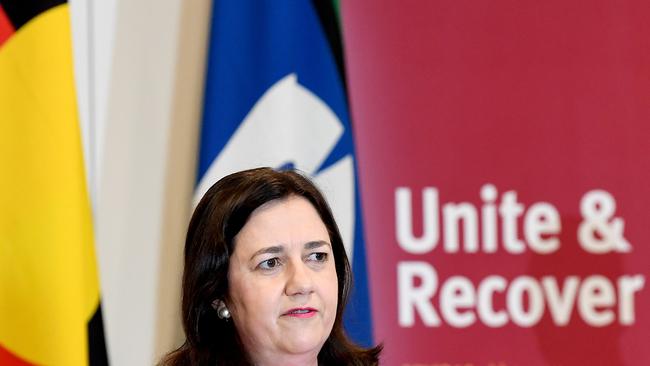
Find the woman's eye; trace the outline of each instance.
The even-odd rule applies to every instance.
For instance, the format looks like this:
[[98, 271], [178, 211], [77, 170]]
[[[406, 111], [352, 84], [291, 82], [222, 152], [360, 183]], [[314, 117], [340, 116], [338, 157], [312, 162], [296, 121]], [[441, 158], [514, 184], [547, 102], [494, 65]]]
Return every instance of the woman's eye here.
[[326, 261], [328, 257], [328, 253], [321, 252], [317, 252], [315, 253], [311, 253], [308, 258], [308, 260], [309, 260], [317, 262], [324, 262]]
[[278, 258], [272, 258], [262, 261], [258, 266], [258, 267], [264, 270], [269, 270], [275, 268], [280, 265], [280, 262]]

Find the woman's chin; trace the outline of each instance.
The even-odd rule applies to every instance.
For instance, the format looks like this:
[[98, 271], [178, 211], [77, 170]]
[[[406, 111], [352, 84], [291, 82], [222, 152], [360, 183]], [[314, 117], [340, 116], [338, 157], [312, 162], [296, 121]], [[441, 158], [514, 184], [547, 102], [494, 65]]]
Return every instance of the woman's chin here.
[[321, 335], [313, 334], [306, 334], [296, 334], [293, 336], [285, 338], [284, 343], [284, 347], [287, 353], [294, 354], [303, 354], [314, 353], [317, 355], [325, 341]]

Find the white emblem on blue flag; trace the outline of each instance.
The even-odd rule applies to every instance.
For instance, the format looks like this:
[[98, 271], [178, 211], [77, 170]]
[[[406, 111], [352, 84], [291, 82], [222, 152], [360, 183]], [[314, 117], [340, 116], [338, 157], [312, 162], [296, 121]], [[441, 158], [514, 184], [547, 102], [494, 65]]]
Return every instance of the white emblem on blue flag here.
[[241, 170], [265, 166], [276, 167], [291, 164], [296, 168], [311, 175], [313, 179], [325, 195], [331, 207], [341, 233], [349, 259], [352, 261], [354, 238], [354, 172], [352, 157], [348, 154], [326, 169], [317, 173], [317, 170], [329, 155], [343, 133], [344, 127], [332, 110], [318, 96], [299, 84], [295, 74], [289, 74], [270, 87], [254, 105], [227, 143], [199, 181], [194, 198], [195, 205], [210, 187], [217, 181], [227, 175]]

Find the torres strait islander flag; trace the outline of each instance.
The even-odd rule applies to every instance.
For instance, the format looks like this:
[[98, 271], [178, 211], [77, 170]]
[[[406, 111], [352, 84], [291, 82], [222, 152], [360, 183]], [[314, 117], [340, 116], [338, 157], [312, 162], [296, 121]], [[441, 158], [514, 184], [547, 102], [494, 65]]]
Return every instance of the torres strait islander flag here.
[[0, 5], [0, 365], [107, 365], [100, 308], [100, 297], [94, 247], [90, 204], [87, 190], [73, 83], [69, 10], [64, 1], [2, 1]]
[[340, 36], [335, 4], [325, 1], [215, 1], [213, 7], [201, 142], [195, 203], [221, 177], [239, 170], [262, 166], [281, 168], [293, 167], [309, 174], [326, 195], [339, 225], [353, 269], [355, 283], [345, 318], [347, 331], [355, 341], [363, 345], [372, 344], [364, 239], [356, 174], [352, 128], [349, 116]]

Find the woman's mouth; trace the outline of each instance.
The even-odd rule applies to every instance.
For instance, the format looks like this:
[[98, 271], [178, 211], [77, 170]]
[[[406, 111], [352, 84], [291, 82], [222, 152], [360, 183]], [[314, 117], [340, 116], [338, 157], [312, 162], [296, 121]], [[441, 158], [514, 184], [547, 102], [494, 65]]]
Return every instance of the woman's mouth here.
[[317, 311], [316, 309], [308, 307], [304, 307], [300, 308], [295, 308], [291, 309], [283, 314], [283, 315], [292, 317], [301, 318], [310, 318], [316, 315]]

